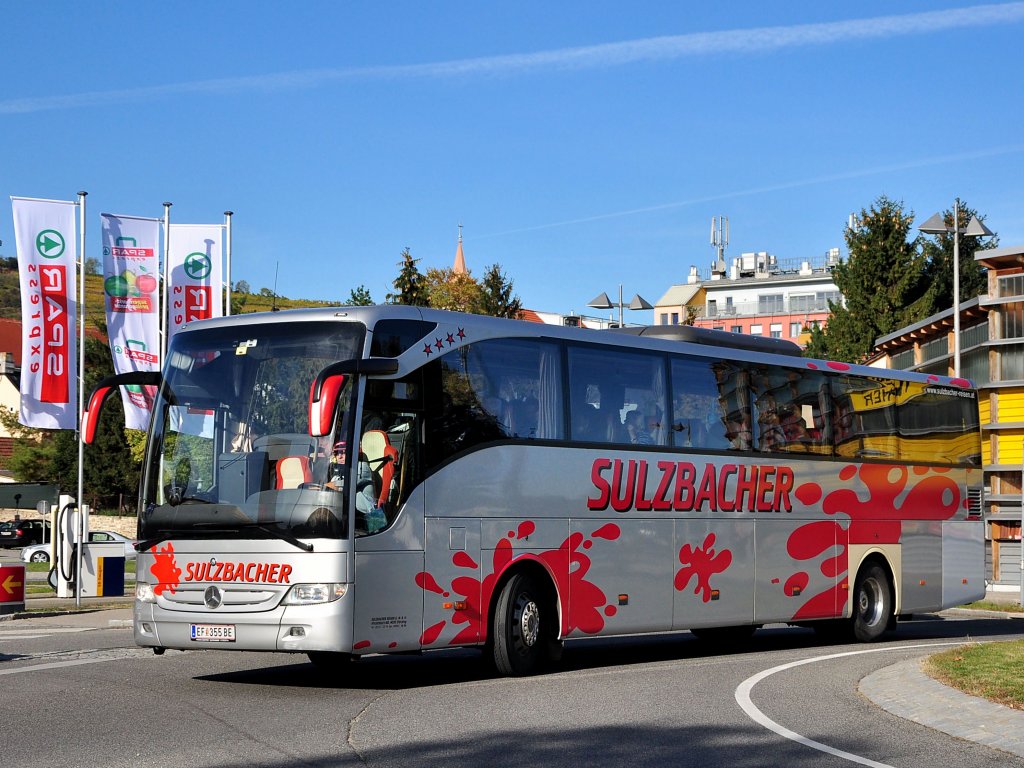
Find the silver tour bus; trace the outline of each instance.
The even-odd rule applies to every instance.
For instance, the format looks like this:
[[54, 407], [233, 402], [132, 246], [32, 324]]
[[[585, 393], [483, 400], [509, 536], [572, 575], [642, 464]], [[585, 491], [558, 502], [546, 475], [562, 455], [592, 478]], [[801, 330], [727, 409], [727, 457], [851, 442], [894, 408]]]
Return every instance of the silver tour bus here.
[[592, 331], [400, 306], [381, 306], [244, 315], [192, 323], [173, 338], [162, 375], [128, 374], [104, 380], [90, 399], [83, 436], [90, 441], [104, 398], [123, 384], [157, 387], [139, 494], [135, 641], [151, 648], [300, 652], [327, 668], [366, 654], [481, 646], [503, 674], [528, 674], [559, 658], [564, 639], [688, 630], [701, 639], [741, 641], [766, 623], [789, 623], [863, 641], [876, 640], [902, 616], [961, 604], [985, 594], [978, 396], [968, 381], [805, 359], [789, 342], [674, 326]]

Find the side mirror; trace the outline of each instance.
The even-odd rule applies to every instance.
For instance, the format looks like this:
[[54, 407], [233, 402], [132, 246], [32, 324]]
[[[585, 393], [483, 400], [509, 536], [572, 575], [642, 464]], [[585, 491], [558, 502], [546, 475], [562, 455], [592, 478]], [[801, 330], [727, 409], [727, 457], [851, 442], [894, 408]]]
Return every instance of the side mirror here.
[[339, 395], [346, 378], [345, 374], [337, 373], [330, 373], [332, 366], [327, 366], [314, 380], [311, 386], [309, 405], [309, 432], [312, 437], [321, 437], [329, 434]]
[[93, 444], [97, 425], [102, 408], [109, 395], [121, 386], [141, 385], [146, 386], [159, 386], [162, 382], [162, 375], [157, 372], [130, 372], [103, 378], [90, 395], [86, 409], [82, 416], [82, 441], [86, 444]]
[[312, 382], [309, 401], [309, 434], [313, 437], [323, 437], [330, 432], [339, 394], [345, 382], [346, 376], [352, 374], [361, 374], [367, 376], [386, 376], [396, 374], [399, 369], [398, 361], [393, 358], [367, 358], [369, 359], [340, 361], [329, 365], [320, 371]]

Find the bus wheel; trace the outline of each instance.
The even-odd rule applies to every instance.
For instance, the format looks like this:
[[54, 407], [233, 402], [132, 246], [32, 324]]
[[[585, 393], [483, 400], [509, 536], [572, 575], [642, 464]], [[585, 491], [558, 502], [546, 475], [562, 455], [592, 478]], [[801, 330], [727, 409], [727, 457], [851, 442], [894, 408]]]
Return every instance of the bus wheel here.
[[532, 578], [525, 574], [515, 574], [504, 586], [496, 604], [493, 628], [493, 658], [498, 671], [506, 675], [528, 675], [536, 672], [548, 658], [548, 639], [551, 629], [552, 614], [545, 614], [548, 605], [542, 599], [543, 593]]
[[889, 579], [884, 569], [875, 563], [864, 568], [858, 578], [854, 592], [853, 619], [853, 635], [856, 640], [862, 642], [872, 642], [880, 638], [888, 627], [892, 611], [892, 603]]
[[311, 651], [306, 654], [312, 663], [319, 671], [327, 673], [338, 673], [343, 671], [354, 661], [355, 657], [351, 653], [320, 651]]

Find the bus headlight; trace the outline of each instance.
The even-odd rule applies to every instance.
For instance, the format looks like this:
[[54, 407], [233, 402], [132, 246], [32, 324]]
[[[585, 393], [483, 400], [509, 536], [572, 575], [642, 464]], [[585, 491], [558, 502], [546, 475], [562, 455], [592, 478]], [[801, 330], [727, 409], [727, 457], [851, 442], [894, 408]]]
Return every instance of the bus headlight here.
[[142, 582], [136, 582], [135, 595], [136, 600], [147, 603], [156, 603], [156, 598], [153, 585]]
[[289, 605], [309, 605], [329, 603], [337, 600], [344, 596], [347, 590], [347, 585], [339, 583], [315, 583], [313, 584], [297, 584], [292, 587], [285, 597], [283, 603]]

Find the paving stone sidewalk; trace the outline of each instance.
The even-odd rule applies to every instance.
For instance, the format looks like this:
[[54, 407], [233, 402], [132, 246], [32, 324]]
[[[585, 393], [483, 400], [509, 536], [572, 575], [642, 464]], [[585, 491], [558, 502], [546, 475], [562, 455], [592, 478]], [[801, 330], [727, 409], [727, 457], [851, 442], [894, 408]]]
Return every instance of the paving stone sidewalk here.
[[927, 675], [922, 668], [924, 659], [920, 658], [896, 663], [873, 673], [860, 680], [859, 691], [871, 701], [892, 714], [945, 733], [1024, 757], [1024, 712], [990, 702], [984, 699], [968, 695], [940, 683]]

